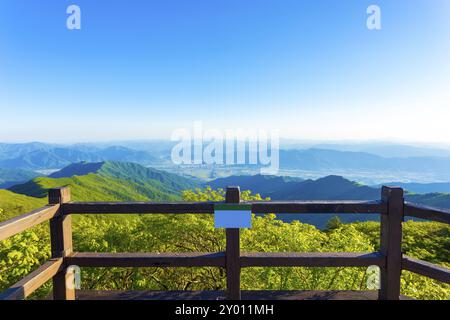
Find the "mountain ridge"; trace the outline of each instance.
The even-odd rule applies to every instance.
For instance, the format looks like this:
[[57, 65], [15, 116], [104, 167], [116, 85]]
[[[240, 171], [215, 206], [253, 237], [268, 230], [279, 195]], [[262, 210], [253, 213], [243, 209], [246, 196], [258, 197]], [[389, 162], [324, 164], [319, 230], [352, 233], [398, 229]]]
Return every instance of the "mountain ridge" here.
[[197, 182], [177, 175], [151, 168], [147, 168], [135, 163], [107, 161], [98, 163], [83, 163], [73, 164], [53, 174], [53, 177], [42, 177], [36, 178], [24, 184], [13, 186], [9, 190], [17, 193], [35, 197], [45, 197], [48, 189], [67, 185], [71, 186], [73, 199], [79, 201], [160, 201], [164, 200], [171, 201], [180, 199], [182, 190], [195, 188], [198, 184]]

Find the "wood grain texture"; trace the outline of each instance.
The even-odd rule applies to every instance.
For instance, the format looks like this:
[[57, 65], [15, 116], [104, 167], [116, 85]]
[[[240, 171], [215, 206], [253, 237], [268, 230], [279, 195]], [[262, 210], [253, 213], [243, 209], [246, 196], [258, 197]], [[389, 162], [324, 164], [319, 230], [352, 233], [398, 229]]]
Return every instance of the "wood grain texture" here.
[[261, 202], [252, 204], [252, 213], [270, 213], [303, 214], [337, 213], [346, 214], [360, 213], [363, 214], [380, 214], [383, 210], [383, 204], [379, 201], [291, 201], [287, 202]]
[[241, 253], [241, 266], [244, 267], [364, 267], [374, 265], [384, 267], [386, 261], [384, 256], [379, 253]]
[[450, 210], [444, 209], [439, 209], [427, 206], [420, 205], [406, 202], [405, 205], [405, 210], [404, 212], [405, 216], [414, 217], [443, 223], [450, 224]]
[[0, 223], [0, 241], [8, 238], [26, 230], [49, 220], [53, 218], [58, 215], [60, 206], [58, 203], [54, 205], [49, 205], [26, 214], [18, 216], [6, 221]]
[[[221, 291], [118, 291], [120, 290], [107, 291], [81, 290], [77, 292], [77, 300], [198, 300], [207, 300], [220, 301], [226, 299], [226, 294]], [[242, 300], [377, 300], [378, 295], [376, 291], [291, 291], [273, 290], [251, 291], [242, 290]], [[401, 295], [400, 300], [415, 300]]]
[[[52, 258], [63, 258], [72, 253], [72, 223], [71, 221], [72, 217], [68, 215], [58, 215], [50, 220], [50, 233]], [[53, 277], [53, 295], [55, 300], [75, 300], [75, 291], [73, 286], [68, 286], [71, 277], [67, 273], [67, 269], [65, 267]], [[69, 201], [70, 201], [70, 189], [67, 187], [49, 189], [48, 197], [49, 203], [57, 203], [61, 205]]]
[[[64, 214], [210, 214], [214, 213], [214, 203], [163, 203], [141, 202], [71, 202], [62, 205]], [[245, 202], [252, 206], [252, 213], [278, 213], [293, 214], [334, 213], [351, 214], [355, 213], [368, 214], [379, 214], [383, 209], [383, 204], [379, 201], [292, 201], [288, 202]]]
[[442, 266], [435, 265], [431, 263], [416, 259], [410, 257], [404, 256], [402, 262], [402, 269], [419, 274], [445, 283], [450, 284], [450, 269]]
[[76, 265], [82, 267], [225, 267], [225, 253], [74, 253], [66, 258], [67, 265]]
[[210, 214], [214, 213], [214, 203], [163, 203], [141, 202], [80, 202], [71, 202], [63, 205], [64, 214], [145, 214]]
[[44, 264], [21, 280], [12, 286], [0, 295], [0, 300], [20, 300], [24, 299], [34, 292], [37, 289], [48, 281], [59, 272], [62, 270], [63, 262], [63, 258], [57, 259], [52, 259]]
[[381, 254], [386, 257], [386, 266], [381, 268], [380, 279], [380, 285], [379, 296], [380, 300], [398, 300], [400, 295], [401, 264], [402, 260], [402, 228], [404, 204], [403, 189], [399, 188], [382, 187], [382, 201], [387, 204], [386, 211], [382, 213], [380, 226], [381, 230], [380, 249]]
[[[226, 230], [226, 265], [227, 287], [227, 296], [229, 300], [241, 300], [240, 281], [240, 230], [237, 228], [230, 228]], [[227, 187], [226, 193], [225, 202], [229, 204], [236, 204], [240, 203], [240, 191], [239, 187]]]

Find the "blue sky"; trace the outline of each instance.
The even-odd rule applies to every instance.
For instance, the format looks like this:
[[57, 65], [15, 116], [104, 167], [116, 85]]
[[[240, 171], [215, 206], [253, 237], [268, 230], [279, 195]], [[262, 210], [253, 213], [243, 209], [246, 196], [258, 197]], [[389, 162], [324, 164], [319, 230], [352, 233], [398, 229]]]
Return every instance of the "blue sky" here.
[[[301, 139], [401, 140], [449, 142], [450, 94], [450, 0], [306, 0], [115, 0], [30, 1], [20, 0], [1, 0], [0, 8], [0, 141], [88, 141], [163, 138], [169, 139], [174, 129], [192, 127], [194, 121], [202, 121], [207, 129], [229, 129], [242, 128], [279, 130], [281, 137]], [[366, 9], [372, 3], [381, 7], [382, 31], [371, 31], [366, 28]], [[80, 5], [82, 15], [82, 30], [66, 29], [66, 8], [72, 4]]]

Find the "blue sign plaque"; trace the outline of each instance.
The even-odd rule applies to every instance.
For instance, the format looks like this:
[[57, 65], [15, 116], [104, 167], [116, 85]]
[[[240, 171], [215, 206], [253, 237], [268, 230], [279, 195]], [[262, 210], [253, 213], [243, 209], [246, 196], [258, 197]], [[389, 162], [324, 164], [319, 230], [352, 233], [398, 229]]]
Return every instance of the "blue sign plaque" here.
[[251, 228], [251, 205], [242, 204], [219, 204], [214, 206], [215, 212], [214, 216], [215, 218], [215, 228]]

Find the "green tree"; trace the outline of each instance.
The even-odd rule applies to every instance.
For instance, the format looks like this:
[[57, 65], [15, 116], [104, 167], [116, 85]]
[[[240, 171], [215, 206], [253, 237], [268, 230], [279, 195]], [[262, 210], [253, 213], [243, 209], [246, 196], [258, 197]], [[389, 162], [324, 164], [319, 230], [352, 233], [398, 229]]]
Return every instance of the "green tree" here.
[[328, 221], [326, 225], [326, 229], [330, 231], [336, 229], [337, 229], [343, 225], [341, 224], [343, 224], [338, 216], [334, 216]]

